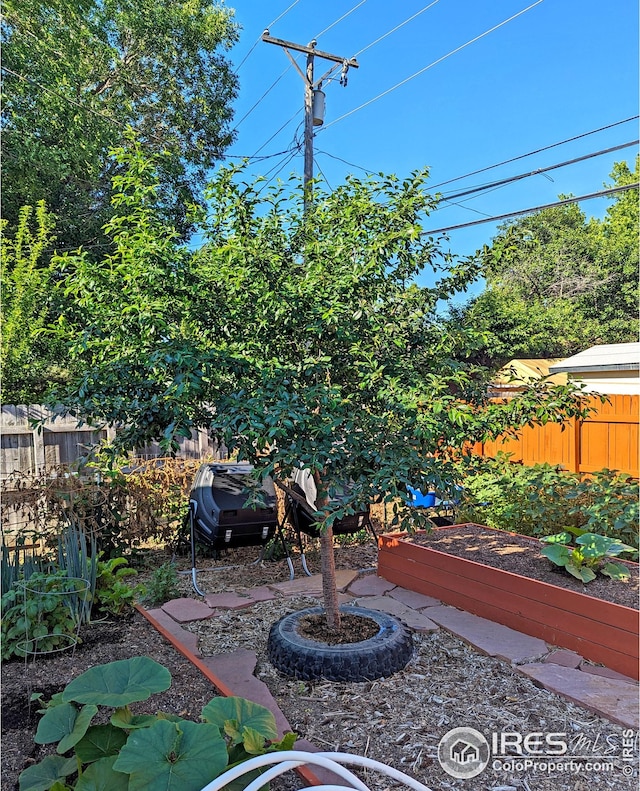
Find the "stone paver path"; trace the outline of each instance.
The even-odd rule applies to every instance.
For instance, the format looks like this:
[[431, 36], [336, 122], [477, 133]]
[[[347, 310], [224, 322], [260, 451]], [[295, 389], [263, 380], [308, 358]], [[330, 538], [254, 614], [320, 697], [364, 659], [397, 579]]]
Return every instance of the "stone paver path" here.
[[[544, 641], [446, 605], [435, 599], [401, 588], [371, 574], [363, 576], [354, 571], [339, 571], [338, 576], [340, 599], [395, 615], [414, 631], [424, 632], [445, 629], [482, 652], [510, 663], [514, 670], [532, 679], [537, 684], [613, 722], [636, 729], [640, 726], [637, 682], [609, 669], [585, 662], [579, 654], [547, 645]], [[236, 694], [261, 703], [271, 709], [283, 731], [289, 729], [286, 720], [264, 684], [253, 676], [256, 659], [255, 653], [243, 650], [219, 657], [201, 657], [197, 647], [197, 636], [182, 628], [181, 624], [217, 616], [226, 610], [249, 607], [254, 603], [281, 596], [307, 595], [321, 597], [321, 576], [316, 575], [236, 593], [205, 595], [205, 601], [184, 598], [171, 601], [156, 610], [142, 611], [154, 626], [201, 669], [224, 694]], [[311, 749], [307, 742], [302, 749]]]

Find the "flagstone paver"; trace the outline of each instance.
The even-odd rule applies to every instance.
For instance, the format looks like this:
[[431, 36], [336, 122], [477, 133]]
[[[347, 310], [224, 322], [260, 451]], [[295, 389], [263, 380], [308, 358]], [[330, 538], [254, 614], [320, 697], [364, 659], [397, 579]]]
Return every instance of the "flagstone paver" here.
[[277, 597], [277, 594], [272, 589], [265, 585], [248, 590], [244, 593], [256, 602], [271, 601]]
[[537, 663], [517, 666], [517, 671], [539, 683], [547, 689], [573, 701], [587, 709], [629, 728], [637, 729], [640, 724], [637, 694], [631, 694], [631, 685], [624, 681], [592, 675], [583, 671], [549, 663]]
[[356, 605], [379, 611], [388, 613], [397, 617], [401, 618], [409, 612], [410, 608], [398, 601], [387, 596], [381, 596], [361, 597], [356, 598]]
[[548, 653], [549, 648], [543, 640], [518, 632], [510, 628], [450, 606], [428, 608], [428, 617], [482, 652], [487, 654], [516, 664], [520, 664], [541, 658]]
[[179, 623], [186, 623], [209, 618], [213, 615], [212, 608], [203, 602], [190, 598], [174, 599], [162, 605], [161, 609]]
[[234, 610], [246, 608], [252, 606], [256, 600], [249, 596], [241, 595], [231, 592], [206, 594], [204, 599], [207, 605], [212, 609], [221, 609]]
[[202, 662], [223, 682], [233, 691], [234, 695], [245, 698], [266, 707], [274, 714], [278, 731], [281, 736], [291, 728], [285, 716], [273, 698], [267, 686], [254, 675], [257, 659], [256, 653], [246, 649], [239, 649], [233, 652], [211, 656], [202, 657]]
[[177, 621], [162, 608], [158, 608], [145, 611], [153, 619], [165, 630], [171, 634], [177, 641], [189, 651], [195, 655], [199, 655], [198, 640], [198, 635], [185, 630]]
[[575, 669], [579, 667], [583, 659], [578, 653], [564, 649], [558, 649], [550, 652], [543, 660], [546, 663], [551, 663]]
[[438, 630], [439, 626], [427, 617], [405, 605], [401, 602], [388, 596], [376, 596], [372, 597], [361, 597], [356, 600], [357, 605], [370, 609], [391, 614], [397, 617], [411, 629], [417, 632], [425, 633]]
[[[322, 596], [322, 576], [318, 574], [310, 577], [304, 577], [284, 582], [271, 584], [270, 587], [286, 596], [291, 596], [303, 594]], [[344, 592], [354, 581], [358, 576], [358, 571], [338, 570], [336, 573], [336, 584], [338, 592]]]
[[591, 664], [581, 659], [579, 667], [581, 671], [594, 675], [621, 681], [638, 686], [638, 682], [634, 679], [606, 667]]
[[421, 610], [430, 607], [443, 605], [441, 601], [435, 598], [397, 586], [389, 591], [387, 595], [402, 602], [402, 603], [415, 610]]
[[373, 596], [382, 595], [387, 592], [393, 590], [397, 585], [373, 574], [370, 574], [356, 579], [349, 587], [350, 592], [355, 596]]

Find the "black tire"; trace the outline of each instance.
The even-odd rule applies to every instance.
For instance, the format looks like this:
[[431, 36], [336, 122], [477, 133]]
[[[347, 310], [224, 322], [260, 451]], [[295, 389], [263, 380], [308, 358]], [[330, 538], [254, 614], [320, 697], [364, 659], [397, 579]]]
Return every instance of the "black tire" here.
[[390, 676], [406, 666], [413, 654], [413, 644], [410, 631], [396, 618], [388, 614], [353, 606], [343, 606], [339, 609], [346, 614], [360, 615], [376, 622], [380, 631], [370, 639], [355, 643], [332, 645], [307, 639], [298, 633], [298, 623], [305, 615], [323, 613], [323, 607], [308, 608], [286, 615], [272, 626], [268, 640], [268, 655], [271, 662], [277, 669], [289, 676], [303, 680], [324, 679], [332, 681], [350, 682], [372, 680]]

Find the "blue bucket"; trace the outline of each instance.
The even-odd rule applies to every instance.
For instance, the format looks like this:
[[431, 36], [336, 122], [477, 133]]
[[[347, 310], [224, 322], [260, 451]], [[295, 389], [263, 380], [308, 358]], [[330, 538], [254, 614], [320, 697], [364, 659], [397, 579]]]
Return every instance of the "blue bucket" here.
[[436, 492], [432, 491], [424, 495], [421, 491], [410, 486], [406, 486], [411, 498], [411, 504], [415, 507], [421, 507], [425, 508], [434, 507], [436, 503]]

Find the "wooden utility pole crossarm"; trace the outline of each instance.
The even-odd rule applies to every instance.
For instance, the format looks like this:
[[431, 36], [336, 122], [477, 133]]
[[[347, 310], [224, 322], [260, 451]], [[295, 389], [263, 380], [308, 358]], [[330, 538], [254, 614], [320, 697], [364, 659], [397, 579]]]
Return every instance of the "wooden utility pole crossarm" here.
[[306, 46], [280, 39], [269, 36], [269, 31], [266, 29], [262, 35], [262, 41], [280, 46], [284, 48], [320, 57], [324, 59], [338, 63], [345, 63], [351, 68], [358, 68], [359, 64], [355, 58], [347, 59], [343, 57], [322, 51], [316, 49], [310, 45]]

